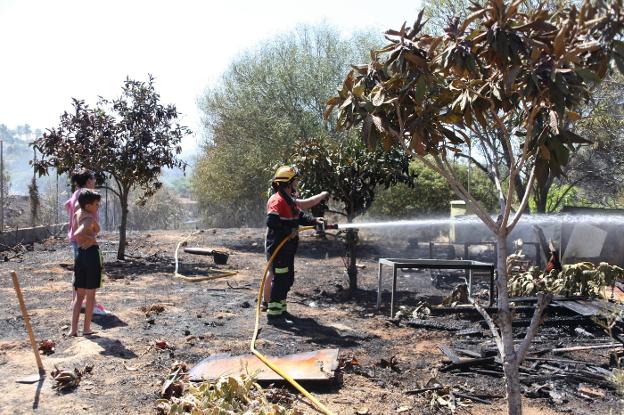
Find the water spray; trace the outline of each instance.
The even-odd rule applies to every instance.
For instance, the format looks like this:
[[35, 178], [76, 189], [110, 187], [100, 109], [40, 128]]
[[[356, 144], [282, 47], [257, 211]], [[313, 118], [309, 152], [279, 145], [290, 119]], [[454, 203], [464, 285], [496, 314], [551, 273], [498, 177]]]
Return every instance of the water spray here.
[[[467, 216], [455, 217], [421, 219], [388, 221], [353, 223], [325, 225], [323, 229], [366, 229], [396, 227], [419, 227], [452, 225], [482, 225], [483, 223], [481, 219], [474, 215], [465, 215]], [[543, 214], [523, 215], [518, 223], [526, 225], [531, 225], [550, 224], [556, 221], [562, 222], [567, 224], [590, 223], [596, 223], [618, 225], [624, 225], [624, 215], [603, 215], [580, 214], [558, 213], [556, 214]], [[492, 216], [493, 221], [497, 220], [497, 216]]]

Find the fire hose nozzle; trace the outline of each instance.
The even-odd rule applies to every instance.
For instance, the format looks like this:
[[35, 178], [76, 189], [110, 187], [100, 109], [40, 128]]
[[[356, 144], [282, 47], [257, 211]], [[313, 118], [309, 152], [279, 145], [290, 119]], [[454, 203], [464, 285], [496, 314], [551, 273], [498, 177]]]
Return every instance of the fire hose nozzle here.
[[321, 221], [315, 225], [315, 229], [319, 232], [323, 232], [328, 229], [338, 229], [338, 225], [336, 224], [328, 224], [323, 221]]

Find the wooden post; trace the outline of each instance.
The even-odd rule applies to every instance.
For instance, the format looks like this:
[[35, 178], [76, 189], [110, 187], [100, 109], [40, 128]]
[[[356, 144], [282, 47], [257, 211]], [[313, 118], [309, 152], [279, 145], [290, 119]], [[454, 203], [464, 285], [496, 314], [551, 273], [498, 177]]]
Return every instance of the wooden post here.
[[39, 353], [35, 338], [32, 329], [28, 313], [27, 312], [22, 294], [16, 272], [11, 270], [11, 272], [13, 283], [18, 299], [23, 318], [29, 337], [32, 348], [35, 355], [36, 360], [40, 375], [45, 373], [45, 371]]

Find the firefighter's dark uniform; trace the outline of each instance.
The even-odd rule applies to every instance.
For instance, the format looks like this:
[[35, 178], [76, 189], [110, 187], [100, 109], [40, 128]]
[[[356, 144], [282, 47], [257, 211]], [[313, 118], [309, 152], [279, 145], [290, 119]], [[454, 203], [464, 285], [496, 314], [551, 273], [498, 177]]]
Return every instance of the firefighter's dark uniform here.
[[[265, 249], [268, 259], [283, 240], [290, 237], [292, 231], [300, 226], [316, 225], [314, 218], [298, 209], [294, 202], [281, 192], [277, 192], [271, 196], [267, 203], [267, 231], [265, 245]], [[298, 246], [299, 238], [295, 237], [287, 241], [283, 246], [272, 263], [273, 279], [270, 301], [268, 305], [267, 314], [268, 318], [282, 316], [286, 309], [286, 297], [294, 281], [294, 259]]]

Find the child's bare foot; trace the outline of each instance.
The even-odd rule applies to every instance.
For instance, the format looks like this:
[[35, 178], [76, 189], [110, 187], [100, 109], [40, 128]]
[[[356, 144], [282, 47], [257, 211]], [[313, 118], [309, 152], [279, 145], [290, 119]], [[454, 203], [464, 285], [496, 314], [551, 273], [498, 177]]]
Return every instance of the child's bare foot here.
[[75, 332], [69, 332], [64, 334], [66, 335], [64, 336], [69, 337], [76, 337], [79, 335]]
[[83, 336], [89, 336], [93, 335], [97, 333], [97, 331], [90, 330], [87, 330], [83, 331]]

